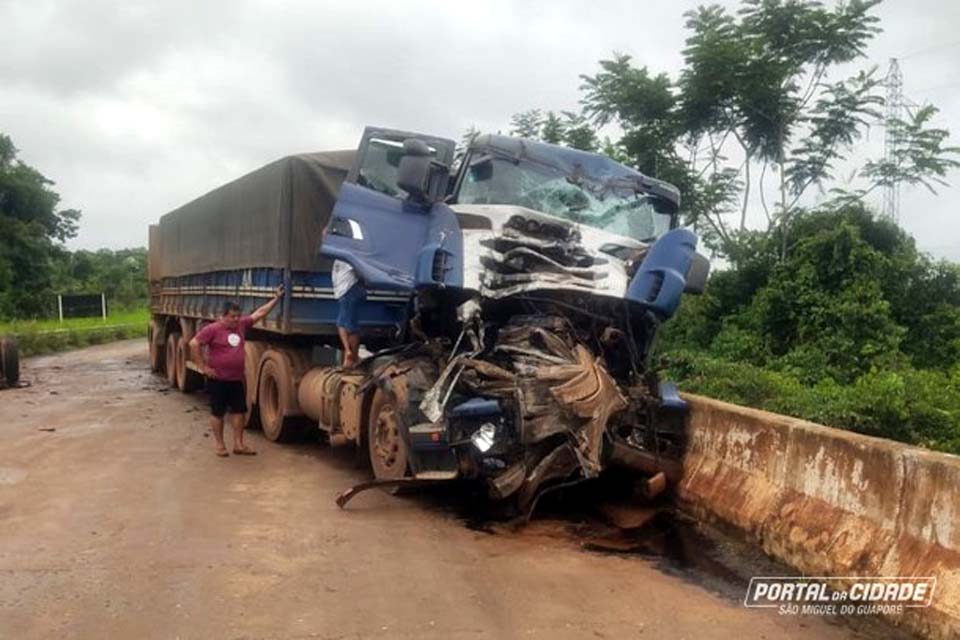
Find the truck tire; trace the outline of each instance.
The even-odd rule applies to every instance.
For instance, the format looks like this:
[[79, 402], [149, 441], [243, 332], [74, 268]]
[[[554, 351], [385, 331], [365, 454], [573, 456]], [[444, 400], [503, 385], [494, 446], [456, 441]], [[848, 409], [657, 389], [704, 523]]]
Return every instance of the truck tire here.
[[263, 354], [267, 348], [266, 343], [253, 341], [245, 341], [245, 381], [244, 379], [247, 409], [245, 417], [245, 426], [252, 429], [261, 427], [259, 416], [258, 399], [258, 381], [259, 367]]
[[304, 422], [299, 409], [294, 366], [288, 354], [280, 350], [268, 349], [262, 356], [260, 364], [257, 396], [260, 421], [264, 435], [271, 441], [288, 441], [296, 439], [302, 435], [301, 427]]
[[187, 363], [189, 360], [189, 339], [182, 335], [178, 338], [177, 357], [177, 385], [180, 391], [186, 393], [190, 393], [197, 390], [203, 386], [204, 379], [203, 375], [187, 367]]
[[6, 385], [12, 387], [17, 385], [20, 377], [18, 345], [16, 339], [12, 337], [4, 337], [0, 342], [0, 379], [4, 379]]
[[160, 329], [160, 324], [155, 320], [151, 320], [148, 329], [149, 355], [151, 371], [158, 373], [165, 373], [165, 347], [164, 343], [161, 339], [162, 333]]
[[366, 439], [371, 468], [376, 479], [399, 479], [407, 475], [408, 463], [408, 453], [406, 443], [401, 432], [401, 414], [396, 399], [392, 393], [379, 388], [374, 393], [369, 412], [368, 430]]
[[177, 368], [178, 346], [180, 335], [179, 333], [172, 333], [167, 336], [165, 354], [165, 368], [167, 380], [171, 387], [178, 387], [177, 373], [178, 367]]

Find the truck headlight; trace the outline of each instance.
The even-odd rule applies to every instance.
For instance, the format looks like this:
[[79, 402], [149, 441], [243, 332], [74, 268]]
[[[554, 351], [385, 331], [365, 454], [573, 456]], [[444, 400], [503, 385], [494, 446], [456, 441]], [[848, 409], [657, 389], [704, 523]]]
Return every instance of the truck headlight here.
[[487, 422], [481, 425], [470, 439], [474, 445], [481, 453], [485, 453], [493, 446], [496, 433], [496, 426], [492, 423]]

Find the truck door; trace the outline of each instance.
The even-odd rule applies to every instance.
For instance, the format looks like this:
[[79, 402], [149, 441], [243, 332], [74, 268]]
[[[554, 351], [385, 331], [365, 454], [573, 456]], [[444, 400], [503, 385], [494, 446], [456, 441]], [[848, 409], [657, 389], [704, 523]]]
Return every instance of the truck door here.
[[439, 207], [446, 208], [444, 204], [421, 204], [411, 201], [397, 183], [399, 163], [405, 140], [415, 138], [428, 145], [432, 158], [447, 167], [452, 163], [455, 145], [452, 140], [393, 130], [367, 127], [364, 133], [353, 167], [341, 187], [321, 249], [322, 255], [345, 261], [352, 265], [368, 289], [414, 290], [418, 255], [428, 241], [434, 210]]

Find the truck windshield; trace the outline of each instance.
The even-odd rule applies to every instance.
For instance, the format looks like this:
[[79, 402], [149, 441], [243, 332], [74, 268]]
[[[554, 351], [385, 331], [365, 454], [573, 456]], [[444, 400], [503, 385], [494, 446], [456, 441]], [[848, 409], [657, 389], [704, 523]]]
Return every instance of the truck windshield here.
[[604, 181], [585, 175], [567, 175], [563, 171], [543, 164], [487, 156], [471, 163], [460, 187], [457, 202], [465, 204], [504, 204], [517, 205], [644, 242], [650, 242], [670, 229], [671, 214], [658, 212], [659, 198], [640, 192], [623, 180]]

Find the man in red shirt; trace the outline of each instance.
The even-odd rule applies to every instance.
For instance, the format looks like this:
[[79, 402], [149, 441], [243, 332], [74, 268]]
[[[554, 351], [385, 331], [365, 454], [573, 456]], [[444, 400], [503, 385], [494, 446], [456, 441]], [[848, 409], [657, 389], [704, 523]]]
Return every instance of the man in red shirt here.
[[207, 389], [210, 397], [211, 411], [210, 423], [215, 439], [216, 455], [223, 457], [229, 456], [224, 441], [224, 415], [230, 413], [233, 432], [234, 455], [257, 455], [255, 451], [246, 446], [243, 441], [244, 415], [247, 411], [244, 388], [245, 336], [248, 329], [268, 315], [282, 298], [284, 290], [282, 284], [276, 291], [274, 298], [248, 316], [241, 316], [239, 305], [233, 302], [226, 303], [219, 321], [208, 324], [189, 341], [191, 360], [200, 367], [207, 379]]

